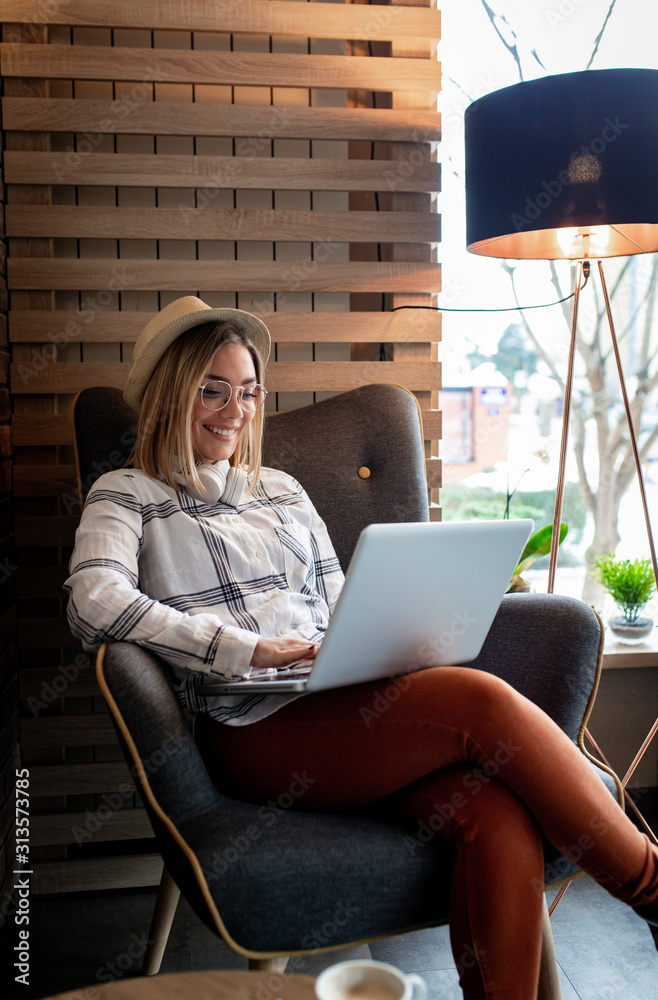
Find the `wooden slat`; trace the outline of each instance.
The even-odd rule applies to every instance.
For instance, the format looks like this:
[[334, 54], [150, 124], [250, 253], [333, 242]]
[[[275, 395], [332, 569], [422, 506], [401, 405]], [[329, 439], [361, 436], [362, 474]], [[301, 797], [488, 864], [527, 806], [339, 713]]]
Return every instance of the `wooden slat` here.
[[440, 487], [441, 483], [441, 462], [439, 458], [431, 457], [426, 460], [425, 464], [428, 487], [431, 489]]
[[88, 290], [109, 289], [113, 291], [138, 290], [172, 290], [193, 289], [201, 291], [294, 291], [357, 292], [362, 291], [423, 293], [440, 290], [440, 265], [428, 262], [331, 262], [331, 251], [329, 247], [316, 251], [317, 260], [308, 259], [294, 263], [282, 261], [207, 261], [120, 259], [7, 259], [8, 284], [11, 289]]
[[14, 446], [30, 445], [34, 446], [41, 445], [71, 444], [73, 440], [70, 415], [53, 415], [46, 420], [38, 415], [26, 414], [16, 414], [13, 419], [11, 427], [11, 438]]
[[75, 516], [16, 516], [14, 523], [15, 540], [17, 548], [63, 547], [72, 547], [74, 539], [75, 531], [79, 522], [79, 511]]
[[124, 786], [134, 789], [134, 783], [125, 764], [121, 762], [99, 763], [86, 762], [77, 764], [32, 765], [30, 769], [30, 790], [33, 797], [110, 792]]
[[111, 46], [50, 45], [36, 49], [30, 45], [0, 43], [0, 57], [4, 76], [125, 81], [148, 80], [180, 83], [322, 88], [358, 88], [382, 91], [428, 91], [428, 101], [441, 89], [441, 68], [437, 60], [424, 60], [379, 58], [357, 59], [339, 55], [231, 52], [193, 51]]
[[[247, 137], [276, 137], [318, 139], [360, 139], [372, 141], [437, 141], [440, 137], [440, 117], [436, 111], [399, 112], [388, 109], [312, 108], [287, 105], [270, 106], [224, 105], [194, 104], [142, 101], [115, 101], [56, 99], [4, 98], [2, 104], [5, 130], [23, 131], [112, 133], [193, 135]], [[246, 143], [244, 155], [248, 155], [250, 143]]]
[[61, 747], [118, 745], [117, 737], [110, 717], [103, 714], [49, 716], [38, 718], [21, 718], [20, 723], [20, 737], [22, 747], [28, 749], [57, 746]]
[[[268, 327], [273, 341], [282, 343], [335, 342], [399, 342], [423, 340], [433, 342], [440, 340], [441, 324], [440, 313], [427, 310], [401, 310], [397, 312], [305, 313], [256, 313]], [[13, 310], [9, 312], [9, 340], [15, 343], [49, 343], [63, 347], [70, 343], [130, 343], [135, 341], [146, 324], [155, 316], [154, 312], [43, 311]], [[69, 418], [54, 417], [49, 419], [57, 421]], [[14, 432], [23, 425], [14, 423]]]
[[20, 685], [20, 695], [23, 700], [32, 699], [49, 704], [58, 701], [60, 697], [94, 697], [100, 695], [100, 689], [96, 681], [93, 662], [79, 666], [66, 664], [64, 669], [49, 667], [24, 668], [21, 672]]
[[163, 862], [160, 854], [141, 854], [132, 856], [122, 856], [71, 861], [35, 863], [33, 867], [34, 874], [31, 878], [31, 891], [36, 895], [69, 892], [112, 889], [159, 885], [163, 868]]
[[179, 155], [162, 153], [157, 155], [96, 153], [84, 156], [77, 153], [56, 152], [50, 153], [7, 151], [4, 157], [5, 181], [9, 184], [51, 184], [74, 183], [78, 185], [137, 187], [203, 188], [198, 197], [211, 202], [218, 190], [227, 188], [253, 189], [359, 191], [386, 190], [439, 192], [441, 185], [441, 164], [399, 160], [394, 163], [382, 161], [239, 156], [233, 157]]
[[19, 497], [40, 497], [65, 495], [71, 497], [71, 503], [77, 502], [77, 483], [75, 466], [54, 464], [35, 466], [22, 465], [14, 467], [14, 496]]
[[[79, 645], [79, 639], [72, 637], [66, 618], [62, 617], [52, 617], [50, 618], [19, 618], [17, 625], [17, 635], [20, 648], [33, 650], [44, 649], [55, 649], [63, 647], [73, 648]], [[17, 491], [18, 496], [24, 495]], [[47, 495], [42, 492], [40, 496]]]
[[[97, 842], [150, 838], [154, 836], [146, 811], [141, 808], [123, 808], [110, 812], [108, 816], [103, 810], [102, 822], [89, 824], [89, 813], [65, 813], [32, 815], [30, 819], [30, 843], [32, 847], [80, 842]], [[76, 841], [74, 827], [83, 832]]]
[[[346, 362], [276, 362], [268, 365], [268, 386], [271, 391], [344, 391], [372, 383], [398, 383], [412, 390], [425, 390], [438, 389], [440, 382], [440, 362]], [[75, 393], [84, 388], [100, 385], [123, 388], [131, 365], [125, 363], [54, 363], [35, 374], [28, 387], [29, 393]], [[63, 481], [75, 475], [74, 466], [53, 466], [52, 476]], [[13, 391], [21, 393], [20, 381], [11, 368]], [[43, 475], [49, 474], [48, 466], [41, 469]], [[32, 482], [31, 471], [24, 482]]]
[[286, 210], [190, 208], [184, 204], [177, 208], [140, 208], [55, 206], [37, 207], [8, 204], [5, 211], [7, 235], [23, 237], [98, 238], [131, 239], [138, 233], [141, 239], [207, 240], [361, 242], [414, 242], [435, 243], [441, 240], [440, 218], [437, 214], [409, 212], [305, 211]]
[[428, 440], [438, 440], [441, 436], [441, 411], [437, 410], [430, 410], [424, 409], [420, 411], [422, 414], [424, 437]]
[[440, 38], [440, 16], [437, 10], [426, 10], [412, 6], [401, 10], [377, 6], [373, 9], [357, 5], [329, 4], [315, 2], [302, 4], [283, 0], [238, 0], [232, 3], [210, 4], [205, 0], [188, 0], [184, 3], [164, 3], [160, 0], [97, 0], [84, 4], [77, 0], [50, 0], [46, 3], [35, 4], [32, 0], [2, 0], [2, 20], [12, 22], [160, 29], [280, 34], [320, 38], [387, 40], [398, 37]]

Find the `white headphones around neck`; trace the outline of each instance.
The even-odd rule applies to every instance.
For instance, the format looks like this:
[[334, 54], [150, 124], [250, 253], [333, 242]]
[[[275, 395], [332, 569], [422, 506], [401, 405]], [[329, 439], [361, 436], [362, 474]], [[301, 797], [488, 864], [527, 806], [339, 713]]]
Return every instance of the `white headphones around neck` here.
[[237, 506], [240, 502], [247, 483], [247, 474], [245, 470], [231, 467], [228, 460], [223, 460], [214, 464], [197, 465], [195, 470], [206, 492], [204, 492], [186, 484], [184, 477], [179, 473], [174, 474], [176, 481], [185, 488], [189, 496], [194, 499], [207, 504], [221, 502], [231, 506]]

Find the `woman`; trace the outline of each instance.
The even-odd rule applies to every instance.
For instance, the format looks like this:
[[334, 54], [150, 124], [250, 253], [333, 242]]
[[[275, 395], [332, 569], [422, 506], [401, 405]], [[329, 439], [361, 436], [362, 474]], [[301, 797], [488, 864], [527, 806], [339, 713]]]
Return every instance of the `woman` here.
[[[399, 699], [365, 725], [360, 710], [379, 689], [374, 683], [306, 695], [202, 696], [206, 678], [245, 676], [255, 667], [277, 669], [314, 656], [344, 580], [325, 527], [301, 486], [285, 473], [260, 467], [264, 367], [271, 347], [266, 327], [255, 317], [237, 310], [212, 309], [192, 296], [171, 303], [148, 324], [138, 340], [124, 397], [140, 413], [137, 441], [128, 467], [102, 476], [90, 491], [78, 532], [68, 581], [70, 625], [89, 650], [106, 641], [128, 640], [151, 648], [171, 665], [181, 701], [195, 713], [195, 738], [212, 774], [218, 760], [244, 798], [266, 801], [288, 786], [291, 774], [302, 765], [314, 780], [297, 802], [301, 808], [346, 808], [391, 796], [400, 810], [454, 842], [458, 856], [453, 876], [450, 929], [453, 950], [466, 1000], [529, 1000], [536, 996], [540, 957], [543, 869], [540, 830], [563, 852], [578, 851], [581, 867], [618, 898], [628, 902], [655, 926], [658, 922], [658, 849], [630, 822], [571, 742], [542, 711], [494, 676], [460, 667], [431, 668], [406, 677]], [[495, 762], [498, 777], [473, 784], [474, 770]]]

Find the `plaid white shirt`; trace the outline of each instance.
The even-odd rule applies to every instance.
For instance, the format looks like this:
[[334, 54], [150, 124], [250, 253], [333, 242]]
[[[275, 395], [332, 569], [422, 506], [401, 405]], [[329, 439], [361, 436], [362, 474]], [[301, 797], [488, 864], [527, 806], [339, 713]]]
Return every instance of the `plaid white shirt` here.
[[297, 695], [264, 695], [199, 697], [199, 689], [207, 678], [246, 676], [258, 636], [289, 635], [320, 643], [343, 583], [343, 575], [324, 523], [299, 483], [283, 472], [264, 468], [254, 493], [237, 507], [199, 502], [136, 469], [119, 469], [101, 476], [89, 492], [77, 534], [65, 590], [69, 593], [68, 618], [71, 629], [89, 651], [105, 642], [130, 641], [152, 650], [171, 665], [180, 700], [192, 711], [203, 711], [229, 725], [247, 725], [270, 714]]

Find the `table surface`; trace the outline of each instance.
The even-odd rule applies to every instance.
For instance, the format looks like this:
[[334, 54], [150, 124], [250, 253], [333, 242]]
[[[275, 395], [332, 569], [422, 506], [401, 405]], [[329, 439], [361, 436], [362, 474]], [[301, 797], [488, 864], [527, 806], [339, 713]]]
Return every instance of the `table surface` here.
[[658, 629], [655, 628], [649, 637], [641, 643], [634, 645], [623, 644], [616, 641], [610, 630], [606, 628], [603, 660], [603, 669], [637, 667], [653, 667], [658, 666]]
[[315, 979], [311, 976], [257, 971], [198, 971], [125, 979], [66, 992], [46, 1000], [90, 1000], [90, 996], [97, 1000], [182, 1000], [313, 1000]]

